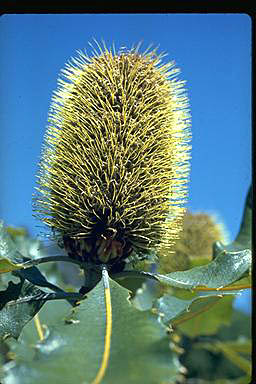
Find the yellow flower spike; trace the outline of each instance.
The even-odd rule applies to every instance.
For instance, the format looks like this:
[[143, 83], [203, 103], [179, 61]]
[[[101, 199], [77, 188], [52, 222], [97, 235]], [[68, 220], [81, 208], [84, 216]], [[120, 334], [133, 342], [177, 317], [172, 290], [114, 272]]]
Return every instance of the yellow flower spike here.
[[38, 181], [39, 185], [34, 207], [35, 214], [46, 224], [54, 230], [54, 235], [61, 238], [70, 257], [77, 258], [84, 261], [107, 264], [109, 267], [119, 261], [124, 261], [133, 252], [139, 255], [151, 250], [171, 247], [181, 229], [184, 212], [183, 204], [186, 198], [189, 167], [190, 116], [188, 109], [188, 101], [184, 88], [184, 82], [177, 80], [178, 71], [173, 62], [166, 64], [162, 63], [162, 55], [158, 55], [155, 49], [140, 53], [138, 47], [130, 50], [122, 49], [118, 52], [98, 45], [92, 58], [80, 52], [77, 58], [67, 65], [59, 82], [59, 86], [53, 97], [49, 115], [49, 125], [46, 133]]
[[[226, 243], [228, 236], [222, 223], [218, 222], [215, 216], [204, 213], [192, 213], [187, 211], [183, 218], [183, 230], [168, 256], [169, 257], [162, 257], [161, 253], [159, 256], [159, 273], [168, 273], [180, 270], [185, 270], [191, 268], [191, 263], [194, 260], [210, 261], [212, 258], [212, 248], [214, 242], [219, 241]], [[163, 254], [167, 254], [167, 250], [163, 250]]]

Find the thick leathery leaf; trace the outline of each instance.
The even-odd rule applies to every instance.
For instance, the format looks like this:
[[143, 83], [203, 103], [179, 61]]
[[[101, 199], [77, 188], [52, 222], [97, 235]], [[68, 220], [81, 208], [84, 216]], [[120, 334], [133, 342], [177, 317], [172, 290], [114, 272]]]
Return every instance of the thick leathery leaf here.
[[45, 302], [45, 300], [41, 299], [46, 294], [33, 285], [23, 280], [19, 284], [15, 284], [10, 282], [6, 290], [0, 292], [0, 338], [13, 337], [18, 338], [22, 329], [26, 324], [30, 320], [34, 317], [34, 315], [38, 312]]
[[154, 303], [154, 307], [157, 311], [162, 322], [167, 325], [179, 326], [179, 329], [185, 334], [191, 337], [202, 334], [213, 334], [221, 324], [228, 324], [232, 314], [232, 303], [233, 299], [232, 295], [216, 295], [216, 293], [208, 293], [204, 295], [196, 295], [189, 300], [182, 299], [168, 295], [164, 295]]
[[56, 291], [63, 291], [62, 289], [47, 281], [47, 280], [37, 267], [33, 266], [34, 267], [27, 268], [19, 271], [15, 271], [14, 274], [18, 276], [22, 279], [26, 279], [35, 285], [48, 288], [53, 290]]
[[207, 301], [195, 302], [189, 307], [189, 312], [185, 313], [179, 317], [174, 320], [173, 325], [177, 327], [182, 333], [190, 337], [194, 337], [202, 335], [214, 335], [218, 330], [221, 326], [230, 324], [232, 316], [232, 309], [233, 297], [229, 295], [222, 298], [218, 297], [214, 299], [217, 301]]
[[[60, 321], [53, 327], [49, 327], [49, 333], [45, 341], [37, 344], [36, 360], [24, 361], [11, 368], [7, 369], [7, 381], [12, 379], [14, 384], [38, 384], [53, 383], [57, 384], [84, 383], [91, 383], [95, 377], [100, 365], [104, 348], [105, 325], [105, 306], [103, 284], [101, 281], [88, 295], [66, 320]], [[175, 379], [181, 366], [175, 353], [171, 350], [165, 327], [157, 321], [157, 317], [150, 311], [140, 311], [134, 308], [128, 299], [128, 291], [110, 279], [113, 316], [113, 323], [111, 347], [109, 365], [102, 383], [107, 384], [119, 383], [130, 384], [152, 384], [160, 382], [172, 383]]]
[[[55, 285], [49, 282], [48, 281], [39, 270], [37, 267], [34, 266], [29, 268], [19, 270], [12, 273], [16, 275], [23, 279], [26, 279], [33, 284], [42, 287], [48, 288], [54, 291], [55, 292], [57, 292], [65, 294], [66, 293], [62, 289]], [[70, 298], [70, 299], [67, 298], [71, 305], [75, 305], [76, 300]]]
[[209, 264], [198, 267], [195, 267], [189, 270], [175, 272], [165, 275], [156, 274], [154, 275], [158, 280], [160, 282], [175, 287], [188, 289], [192, 289], [199, 286], [204, 286], [210, 288], [221, 288], [233, 283], [241, 277], [251, 266], [251, 251], [249, 250], [230, 252], [224, 250], [213, 260]]

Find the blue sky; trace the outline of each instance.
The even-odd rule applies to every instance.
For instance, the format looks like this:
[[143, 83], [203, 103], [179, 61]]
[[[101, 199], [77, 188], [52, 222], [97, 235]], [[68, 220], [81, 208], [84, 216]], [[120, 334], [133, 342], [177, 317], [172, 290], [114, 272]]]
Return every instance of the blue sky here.
[[247, 14], [37, 14], [8, 14], [0, 17], [0, 141], [1, 185], [0, 214], [6, 225], [26, 226], [32, 235], [38, 235], [41, 231], [41, 225], [32, 216], [31, 198], [35, 185], [35, 174], [37, 169], [52, 91], [56, 88], [59, 73], [71, 56], [76, 56], [76, 50], [89, 48], [88, 41], [104, 39], [108, 46], [114, 42], [116, 47], [125, 46], [129, 47], [143, 40], [143, 49], [152, 44], [169, 55], [164, 60], [175, 60], [181, 71], [180, 79], [185, 80], [191, 107], [192, 123], [192, 153], [188, 208], [194, 211], [203, 211], [216, 214], [224, 223], [232, 241], [239, 228], [245, 196], [251, 181], [251, 20]]

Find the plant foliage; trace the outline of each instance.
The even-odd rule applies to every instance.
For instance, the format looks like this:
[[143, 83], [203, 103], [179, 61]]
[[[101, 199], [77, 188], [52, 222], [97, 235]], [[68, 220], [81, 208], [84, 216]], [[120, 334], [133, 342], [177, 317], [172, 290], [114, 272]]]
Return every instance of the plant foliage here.
[[[111, 272], [107, 288], [111, 293], [112, 315], [112, 329], [111, 346], [103, 377], [98, 381], [107, 384], [113, 383], [136, 384], [191, 382], [197, 378], [203, 383], [246, 383], [250, 380], [251, 370], [250, 356], [251, 344], [249, 331], [241, 338], [233, 329], [229, 339], [223, 338], [223, 328], [230, 329], [235, 326], [237, 313], [232, 306], [235, 296], [250, 287], [251, 252], [250, 248], [251, 192], [249, 192], [240, 231], [234, 242], [226, 247], [218, 242], [213, 245], [212, 261], [184, 271], [177, 271], [165, 274], [131, 269], [120, 272]], [[95, 378], [102, 363], [106, 341], [106, 306], [105, 302], [106, 286], [102, 277], [95, 279], [95, 286], [86, 292], [78, 291], [63, 282], [70, 262], [77, 262], [65, 256], [52, 257], [39, 250], [35, 256], [31, 250], [35, 243], [26, 233], [16, 234], [1, 225], [0, 232], [0, 342], [1, 384], [65, 383], [96, 383]], [[39, 340], [34, 323], [30, 321], [39, 313], [42, 325], [43, 339]], [[55, 261], [65, 261], [65, 270], [56, 268]], [[217, 363], [222, 365], [225, 376], [212, 367]], [[84, 270], [86, 266], [81, 264], [81, 271], [87, 276]], [[195, 355], [200, 362], [194, 363]]]

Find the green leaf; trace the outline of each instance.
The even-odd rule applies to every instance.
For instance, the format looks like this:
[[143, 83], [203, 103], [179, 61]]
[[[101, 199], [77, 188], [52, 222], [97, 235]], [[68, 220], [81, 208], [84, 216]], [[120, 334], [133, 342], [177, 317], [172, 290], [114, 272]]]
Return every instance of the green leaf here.
[[[1, 372], [1, 368], [3, 364], [8, 362], [10, 359], [8, 355], [10, 349], [6, 342], [2, 340], [0, 340], [0, 372]], [[0, 374], [0, 379], [1, 377], [1, 373]]]
[[244, 249], [247, 248], [251, 249], [252, 237], [252, 186], [250, 186], [250, 187], [247, 194], [242, 220], [238, 235], [237, 236], [233, 245], [239, 247], [240, 249]]
[[[41, 325], [46, 329], [46, 338], [48, 333], [48, 328], [57, 326], [65, 321], [67, 315], [70, 311], [71, 307], [66, 300], [55, 300], [53, 301], [49, 301], [41, 308], [39, 313], [38, 313], [40, 320]], [[16, 348], [21, 344], [29, 346], [34, 345], [38, 342], [38, 334], [34, 322], [30, 321], [23, 329], [19, 338], [20, 343], [16, 343]]]
[[183, 290], [176, 288], [165, 294], [156, 301], [156, 292], [153, 285], [148, 283], [154, 283], [154, 281], [149, 281], [137, 291], [136, 295], [133, 299], [133, 303], [140, 309], [148, 309], [152, 307], [156, 310], [159, 316], [159, 320], [166, 325], [176, 327], [184, 334], [191, 337], [199, 335], [210, 335], [216, 333], [220, 326], [229, 324], [232, 316], [232, 307], [233, 297], [236, 293], [235, 291], [218, 295], [215, 291], [206, 293], [192, 292], [187, 290]]
[[218, 241], [213, 244], [213, 258], [215, 258], [220, 252], [225, 251], [229, 252], [242, 251], [247, 249], [252, 250], [252, 186], [250, 186], [247, 195], [244, 208], [243, 215], [239, 231], [235, 239], [231, 244], [225, 245]]
[[5, 231], [4, 226], [2, 221], [0, 221], [0, 273], [4, 273], [12, 271], [23, 268], [23, 261], [22, 257], [17, 250], [17, 248], [14, 242], [11, 238], [9, 234]]
[[179, 331], [186, 335], [190, 337], [194, 337], [202, 335], [212, 335], [216, 334], [219, 328], [224, 325], [229, 325], [231, 321], [232, 315], [232, 309], [233, 297], [229, 296], [226, 296], [222, 298], [216, 298], [216, 301], [206, 301], [199, 303], [202, 305], [198, 306], [198, 303], [193, 303], [190, 308], [188, 313], [180, 317], [173, 322], [173, 325], [177, 327]]
[[10, 337], [18, 338], [22, 329], [28, 321], [32, 319], [42, 306], [46, 302], [39, 298], [46, 294], [40, 290], [36, 287], [29, 283], [23, 280], [18, 284], [10, 283], [5, 291], [0, 291], [0, 338], [5, 338]]
[[[24, 236], [20, 236], [19, 242], [13, 240], [7, 231], [4, 227], [2, 221], [0, 221], [0, 273], [5, 273], [20, 270], [26, 268], [31, 268], [38, 264], [49, 262], [62, 261], [68, 261], [74, 263], [79, 263], [75, 260], [73, 260], [65, 256], [61, 256], [45, 257], [33, 259], [29, 258], [32, 256], [35, 257], [36, 252], [34, 248], [39, 246], [39, 242]], [[33, 273], [35, 274], [35, 269], [33, 269]], [[21, 250], [24, 254], [19, 251]], [[39, 253], [37, 251], [37, 256]]]
[[122, 283], [129, 278], [145, 281], [145, 279], [156, 280], [160, 283], [170, 287], [192, 290], [196, 288], [199, 290], [201, 289], [196, 287], [205, 287], [208, 289], [220, 289], [234, 283], [238, 280], [243, 277], [245, 273], [249, 272], [251, 265], [251, 251], [248, 249], [241, 251], [227, 251], [221, 247], [218, 255], [216, 258], [206, 265], [195, 267], [185, 271], [180, 271], [174, 272], [164, 275], [156, 273], [140, 271], [124, 271], [113, 275], [113, 277]]
[[246, 339], [242, 338], [235, 341], [226, 341], [225, 344], [227, 346], [237, 353], [241, 353], [251, 355], [252, 351], [252, 342], [250, 339]]
[[209, 264], [184, 271], [173, 272], [167, 275], [153, 274], [161, 283], [180, 288], [191, 289], [201, 286], [212, 288], [222, 288], [238, 280], [249, 268], [251, 264], [251, 251], [247, 250], [232, 252], [228, 252], [224, 250], [213, 260]]
[[228, 359], [235, 365], [238, 367], [248, 375], [250, 375], [252, 367], [251, 366], [251, 362], [247, 359], [241, 356], [238, 352], [233, 349], [233, 344], [231, 343], [218, 341], [214, 343], [198, 343], [197, 346], [199, 348], [204, 348], [214, 352], [222, 352], [225, 356]]
[[[37, 351], [35, 360], [26, 360], [26, 354], [22, 354], [22, 360], [15, 367], [7, 369], [7, 381], [12, 379], [13, 384], [17, 383], [22, 384], [45, 384], [46, 382], [58, 384], [83, 383], [91, 383], [95, 377], [101, 363], [104, 347], [106, 320], [104, 292], [102, 281], [88, 294], [88, 298], [82, 301], [79, 307], [75, 308], [69, 316], [64, 320], [57, 322], [54, 327], [49, 327], [49, 332], [47, 338], [36, 346]], [[157, 321], [157, 317], [150, 311], [138, 311], [128, 300], [129, 292], [114, 281], [110, 280], [113, 316], [113, 323], [110, 358], [106, 374], [102, 381], [103, 384], [121, 383], [126, 384], [153, 384], [163, 382], [172, 383], [175, 379], [181, 366], [175, 353], [170, 349], [169, 342], [166, 332], [166, 328]]]
[[24, 268], [22, 263], [14, 263], [9, 260], [6, 258], [0, 258], [0, 273], [5, 273], [17, 270]]
[[[29, 268], [28, 268], [21, 270], [20, 270], [13, 272], [13, 274], [18, 276], [22, 279], [26, 279], [27, 280], [33, 284], [38, 286], [48, 288], [54, 291], [55, 292], [66, 294], [64, 290], [63, 290], [57, 286], [47, 281], [47, 280], [42, 274], [39, 270], [39, 269], [34, 266]], [[75, 299], [67, 298], [67, 300], [73, 307], [75, 304], [77, 299]]]
[[154, 307], [159, 315], [161, 321], [165, 324], [177, 327], [183, 333], [191, 337], [194, 337], [198, 335], [207, 335], [214, 334], [221, 325], [230, 323], [232, 312], [232, 305], [233, 297], [229, 295], [217, 295], [215, 293], [208, 293], [204, 295], [200, 294], [196, 294], [191, 299], [186, 300], [165, 294], [154, 303]]
[[158, 282], [156, 281], [148, 280], [143, 283], [137, 290], [132, 300], [133, 305], [138, 309], [143, 311], [145, 310], [149, 310], [152, 308], [153, 304], [159, 295], [158, 288]]
[[228, 343], [218, 342], [216, 344], [217, 349], [221, 351], [231, 362], [237, 366], [247, 374], [251, 374], [251, 362], [247, 359], [243, 357], [235, 351], [233, 349]]

